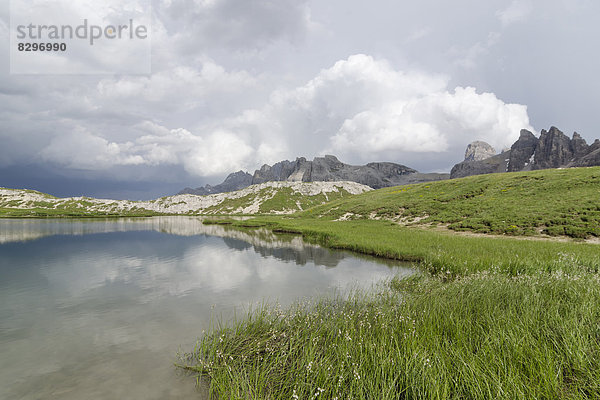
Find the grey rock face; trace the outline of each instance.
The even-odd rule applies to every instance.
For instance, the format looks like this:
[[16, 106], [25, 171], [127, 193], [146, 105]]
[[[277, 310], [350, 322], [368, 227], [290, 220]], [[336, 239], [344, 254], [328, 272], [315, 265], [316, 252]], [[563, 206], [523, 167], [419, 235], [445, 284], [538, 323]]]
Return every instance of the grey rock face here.
[[[299, 168], [306, 164], [306, 159], [302, 157], [293, 162], [287, 160], [279, 162], [271, 166], [264, 164], [261, 168], [255, 172], [252, 178], [251, 184], [258, 184], [270, 181], [285, 181], [296, 171], [302, 168]], [[307, 181], [301, 178], [302, 179], [291, 179], [294, 181]]]
[[[355, 166], [343, 163], [331, 154], [323, 157], [317, 157], [312, 161], [308, 161], [304, 158], [297, 158], [296, 162], [282, 161], [271, 166], [265, 165], [254, 173], [252, 184], [261, 183], [265, 181], [298, 181], [313, 182], [320, 181], [337, 181], [346, 180], [364, 184], [374, 188], [379, 188], [402, 184], [406, 181], [407, 176], [418, 172], [413, 169], [396, 163], [372, 163], [362, 166]], [[440, 179], [444, 179], [444, 174], [440, 174]]]
[[327, 155], [323, 157], [316, 157], [312, 162], [303, 157], [298, 158], [294, 161], [281, 161], [271, 166], [265, 164], [252, 175], [242, 171], [229, 175], [223, 184], [212, 186], [208, 185], [195, 189], [186, 188], [178, 194], [192, 194], [203, 195], [238, 190], [251, 185], [272, 181], [295, 181], [304, 182], [333, 181], [348, 181], [360, 183], [376, 189], [384, 187], [448, 179], [449, 174], [437, 173], [422, 174], [411, 168], [399, 164], [387, 162], [376, 162], [360, 166], [345, 164], [332, 155]]
[[571, 147], [571, 140], [554, 126], [548, 131], [542, 130], [535, 152], [533, 169], [557, 168], [565, 165], [573, 160], [573, 153]]
[[508, 172], [520, 171], [526, 169], [532, 169], [533, 158], [539, 139], [535, 137], [533, 133], [527, 130], [521, 130], [519, 139], [511, 146], [509, 154]]
[[506, 172], [508, 165], [510, 154], [510, 150], [486, 159], [477, 161], [464, 161], [455, 165], [451, 170], [450, 179], [459, 178], [474, 175], [479, 175], [484, 174]]
[[468, 145], [465, 152], [465, 156], [464, 161], [480, 161], [492, 157], [496, 155], [496, 150], [492, 146], [485, 142], [481, 141], [474, 141]]
[[228, 175], [224, 182], [216, 186], [207, 185], [194, 189], [188, 187], [176, 194], [187, 194], [204, 195], [234, 191], [242, 189], [251, 185], [253, 176], [246, 172], [240, 170], [240, 171]]
[[596, 139], [592, 144], [587, 147], [587, 153], [583, 156], [574, 160], [567, 166], [572, 167], [583, 167], [596, 166], [600, 165], [600, 140]]
[[572, 167], [585, 167], [596, 166], [600, 165], [600, 150], [596, 150], [596, 151], [590, 153], [570, 165]]
[[573, 153], [575, 159], [578, 159], [587, 155], [589, 151], [589, 147], [584, 139], [575, 131], [571, 140], [571, 149]]
[[[551, 127], [549, 131], [542, 130], [540, 137], [536, 138], [533, 133], [524, 129], [520, 132], [520, 138], [511, 146], [510, 150], [499, 155], [481, 161], [464, 161], [454, 166], [451, 173], [451, 178], [463, 177], [473, 175], [500, 172], [511, 172], [551, 168], [596, 166], [600, 165], [600, 140], [596, 140], [592, 145], [587, 145], [586, 141], [575, 131], [571, 140], [556, 127]], [[503, 171], [504, 163], [508, 158], [508, 162]]]

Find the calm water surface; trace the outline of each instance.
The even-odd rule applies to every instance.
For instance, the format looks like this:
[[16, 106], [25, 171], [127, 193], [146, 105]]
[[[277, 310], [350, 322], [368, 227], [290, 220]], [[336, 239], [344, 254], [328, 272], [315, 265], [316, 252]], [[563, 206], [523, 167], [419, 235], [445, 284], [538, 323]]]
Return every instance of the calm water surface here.
[[297, 299], [343, 291], [355, 286], [367, 287], [384, 278], [412, 272], [407, 266], [360, 257], [344, 252], [335, 252], [305, 243], [297, 237], [275, 235], [265, 230], [250, 234], [202, 224], [200, 219], [183, 217], [158, 217], [154, 218], [98, 220], [36, 220], [0, 219], [0, 399], [164, 399], [203, 398], [205, 389], [195, 387], [193, 378], [177, 371], [173, 366], [178, 350], [189, 351], [197, 339], [215, 317], [229, 320], [236, 314], [242, 316], [251, 305], [266, 301], [290, 304]]

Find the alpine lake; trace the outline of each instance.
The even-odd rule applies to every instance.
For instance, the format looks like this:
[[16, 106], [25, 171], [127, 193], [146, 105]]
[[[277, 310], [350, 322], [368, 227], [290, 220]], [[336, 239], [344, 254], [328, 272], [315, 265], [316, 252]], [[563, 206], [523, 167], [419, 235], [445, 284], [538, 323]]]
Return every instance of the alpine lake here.
[[265, 303], [280, 303], [282, 308], [295, 302], [322, 296], [343, 295], [354, 288], [367, 289], [393, 276], [414, 274], [410, 265], [327, 249], [305, 242], [298, 236], [275, 234], [267, 230], [241, 231], [218, 225], [204, 225], [200, 217], [153, 217], [149, 218], [83, 219], [0, 219], [0, 399], [160, 399], [207, 398], [207, 387], [195, 385], [195, 378], [175, 367], [179, 354], [191, 351], [199, 337], [214, 326], [242, 318], [251, 310]]

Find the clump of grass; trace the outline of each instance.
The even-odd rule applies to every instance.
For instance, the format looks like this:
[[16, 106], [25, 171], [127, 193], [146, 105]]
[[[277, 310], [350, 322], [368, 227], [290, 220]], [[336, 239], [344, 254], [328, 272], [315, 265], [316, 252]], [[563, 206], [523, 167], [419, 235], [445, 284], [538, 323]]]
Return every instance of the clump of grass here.
[[394, 282], [374, 293], [356, 293], [345, 299], [322, 299], [313, 303], [300, 303], [286, 310], [273, 306], [265, 306], [229, 328], [218, 328], [200, 340], [195, 350], [183, 360], [182, 366], [210, 379], [211, 394], [218, 398], [272, 398], [383, 399], [418, 398], [463, 399], [596, 398], [600, 397], [600, 324], [600, 278], [594, 273], [565, 274], [561, 271], [512, 276], [488, 270], [448, 282], [428, 275]]

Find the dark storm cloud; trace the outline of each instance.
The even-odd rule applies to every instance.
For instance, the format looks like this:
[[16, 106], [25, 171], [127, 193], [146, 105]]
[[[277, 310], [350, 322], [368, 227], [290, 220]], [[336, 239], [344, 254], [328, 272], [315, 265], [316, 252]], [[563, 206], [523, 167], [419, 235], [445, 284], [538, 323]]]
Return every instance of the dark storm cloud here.
[[175, 194], [184, 187], [191, 178], [179, 168], [175, 168], [167, 174], [164, 169], [158, 171], [150, 169], [152, 173], [146, 173], [142, 179], [138, 174], [134, 179], [128, 178], [126, 173], [119, 181], [112, 178], [123, 172], [115, 168], [110, 171], [113, 175], [109, 177], [104, 173], [94, 173], [65, 169], [44, 164], [18, 164], [7, 167], [0, 167], [0, 187], [37, 190], [58, 197], [69, 197], [84, 196], [100, 198], [146, 200], [154, 199], [166, 195]]

